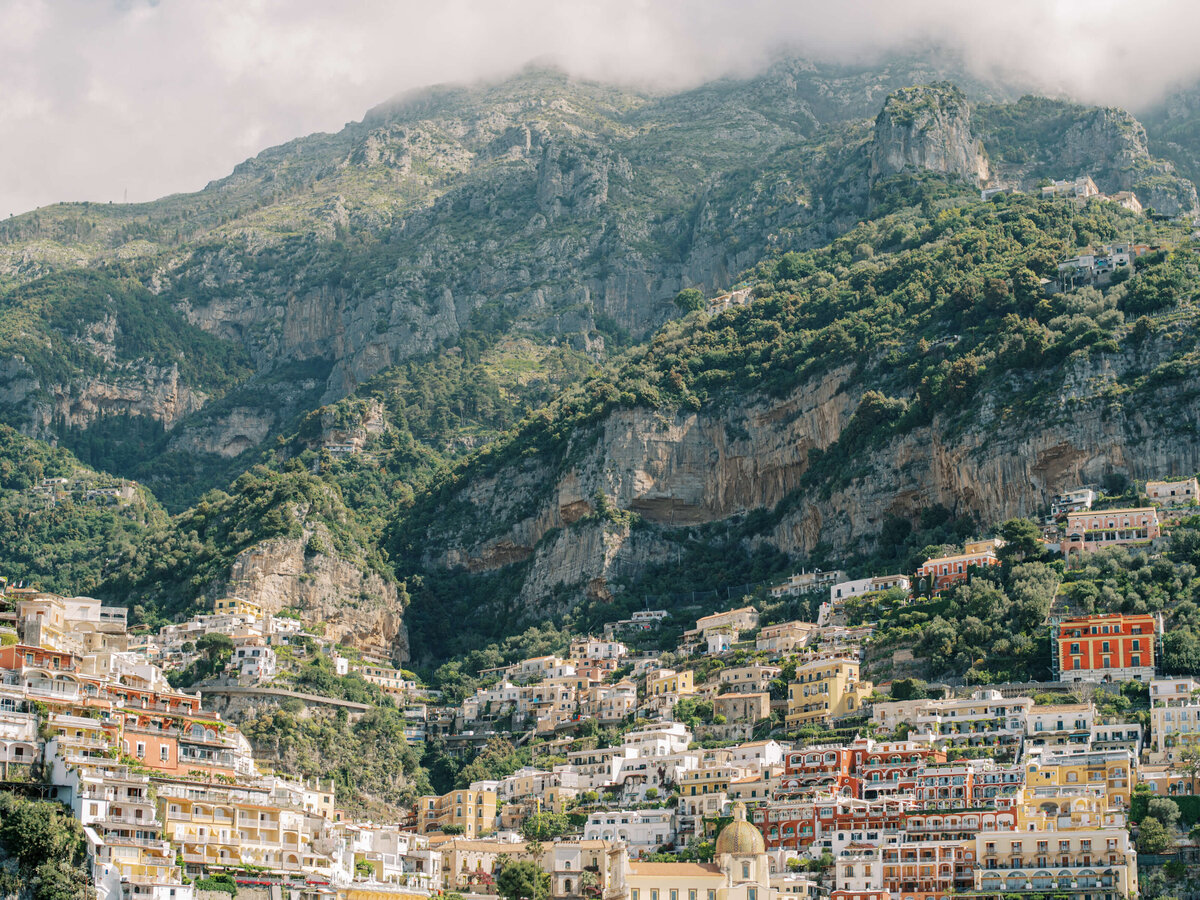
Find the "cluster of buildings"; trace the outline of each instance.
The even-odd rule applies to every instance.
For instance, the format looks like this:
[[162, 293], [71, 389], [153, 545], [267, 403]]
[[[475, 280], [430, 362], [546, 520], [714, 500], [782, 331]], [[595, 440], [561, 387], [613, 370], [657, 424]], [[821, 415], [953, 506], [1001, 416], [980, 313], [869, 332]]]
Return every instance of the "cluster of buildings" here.
[[60, 477], [45, 477], [25, 490], [32, 503], [47, 507], [52, 507], [67, 501], [124, 506], [134, 501], [137, 495], [137, 482], [124, 479]]
[[1089, 247], [1074, 256], [1068, 257], [1059, 262], [1057, 279], [1048, 285], [1049, 289], [1065, 291], [1086, 285], [1103, 286], [1110, 284], [1117, 273], [1124, 272], [1131, 276], [1134, 272], [1136, 260], [1153, 249], [1148, 245], [1119, 242], [1095, 248]]
[[1104, 202], [1111, 202], [1140, 215], [1143, 211], [1143, 206], [1132, 191], [1122, 191], [1111, 194], [1102, 193], [1089, 175], [1083, 175], [1073, 180], [1056, 180], [1041, 188], [1041, 198], [1046, 199], [1064, 199], [1072, 201], [1082, 208], [1089, 200], [1094, 199]]
[[[647, 610], [595, 636], [573, 638], [563, 654], [530, 657], [485, 673], [485, 685], [454, 707], [391, 663], [325, 651], [339, 676], [355, 671], [403, 709], [413, 743], [435, 736], [464, 757], [497, 734], [532, 743], [531, 763], [506, 775], [419, 799], [411, 814], [392, 824], [355, 821], [336, 805], [333, 784], [287, 779], [261, 770], [244, 735], [196, 695], [171, 688], [163, 670], [189, 665], [219, 633], [233, 654], [220, 681], [270, 691], [287, 686], [283, 663], [299, 647], [322, 644], [294, 618], [269, 615], [243, 598], [220, 598], [209, 612], [146, 634], [130, 633], [123, 608], [21, 588], [4, 588], [0, 614], [0, 782], [38, 787], [68, 806], [83, 826], [99, 900], [191, 900], [195, 877], [222, 871], [304, 895], [389, 900], [456, 892], [489, 894], [503, 866], [527, 858], [550, 874], [553, 900], [782, 900], [947, 900], [953, 895], [1061, 894], [1077, 900], [1118, 900], [1138, 893], [1137, 863], [1126, 824], [1136, 784], [1162, 797], [1191, 792], [1200, 740], [1200, 681], [1160, 676], [1162, 619], [1145, 613], [1052, 617], [1049, 627], [1061, 704], [1019, 689], [935, 690], [936, 696], [897, 700], [860, 671], [875, 626], [851, 623], [847, 610], [874, 601], [937, 594], [1000, 562], [1001, 540], [985, 539], [925, 562], [915, 574], [849, 579], [844, 572], [802, 572], [771, 591], [777, 596], [821, 594], [819, 620], [761, 623], [758, 609], [742, 606], [700, 617], [671, 654], [633, 651], [618, 635], [661, 627], [667, 613]], [[1098, 511], [1096, 491], [1085, 487], [1056, 497], [1043, 539], [1073, 553], [1158, 539], [1160, 514], [1196, 505], [1196, 480], [1147, 483], [1148, 507]], [[1147, 683], [1150, 726], [1100, 713], [1094, 699], [1108, 683]], [[533, 818], [545, 813], [569, 817], [565, 835], [531, 844], [522, 832]], [[661, 853], [712, 843], [712, 861], [663, 861]]]

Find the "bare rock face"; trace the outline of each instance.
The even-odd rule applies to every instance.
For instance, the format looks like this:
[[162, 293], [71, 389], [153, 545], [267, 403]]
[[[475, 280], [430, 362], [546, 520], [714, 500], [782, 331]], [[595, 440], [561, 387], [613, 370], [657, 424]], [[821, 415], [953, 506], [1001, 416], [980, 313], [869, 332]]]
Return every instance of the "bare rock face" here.
[[1151, 157], [1145, 127], [1127, 111], [1117, 108], [1102, 108], [1091, 111], [1068, 129], [1063, 136], [1059, 153], [1059, 163], [1068, 177], [1090, 173], [1103, 190], [1133, 190], [1143, 205], [1170, 216], [1184, 215], [1194, 217], [1200, 214], [1200, 206], [1194, 185], [1186, 179], [1179, 177], [1172, 163]]
[[985, 183], [989, 178], [989, 164], [981, 143], [972, 132], [970, 110], [966, 98], [958, 88], [946, 83], [902, 89], [891, 95], [876, 120], [873, 142], [870, 149], [870, 175], [872, 182], [910, 170], [924, 170], [961, 177], [977, 184]]
[[[467, 484], [461, 497], [487, 526], [472, 543], [463, 534], [439, 534], [429, 545], [450, 546], [428, 564], [487, 572], [517, 561], [529, 561], [521, 598], [535, 616], [562, 611], [543, 608], [554, 588], [570, 587], [576, 597], [603, 596], [612, 577], [668, 558], [674, 552], [656, 525], [671, 528], [715, 522], [789, 502], [787, 509], [755, 538], [800, 556], [820, 545], [870, 546], [889, 516], [914, 519], [923, 508], [939, 503], [959, 514], [972, 514], [987, 523], [1036, 513], [1056, 493], [1118, 471], [1137, 479], [1200, 470], [1200, 409], [1177, 398], [1158, 395], [1114, 408], [1104, 395], [1112, 386], [1129, 382], [1129, 371], [1168, 359], [1166, 346], [1157, 362], [1151, 347], [1118, 355], [1074, 360], [1036, 428], [1011, 419], [988, 405], [967, 428], [939, 418], [853, 460], [855, 469], [868, 472], [847, 483], [834, 482], [826, 493], [804, 487], [812, 450], [835, 452], [838, 438], [860, 402], [864, 388], [851, 382], [848, 370], [836, 370], [784, 397], [721, 411], [618, 410], [564, 455], [573, 463], [560, 470], [553, 461], [523, 462]], [[638, 513], [651, 527], [631, 528], [621, 522], [623, 512]], [[607, 519], [597, 513], [599, 506], [618, 512]], [[1169, 423], [1155, 411], [1173, 410]]]
[[140, 416], [159, 422], [166, 429], [170, 429], [184, 417], [200, 409], [207, 398], [205, 394], [181, 382], [178, 366], [161, 367], [142, 362], [114, 366], [104, 375], [95, 375], [65, 383], [44, 383], [21, 357], [15, 357], [0, 364], [0, 403], [14, 407], [23, 407], [27, 412], [30, 431], [36, 436], [49, 436], [55, 427], [86, 428], [95, 420], [112, 415]]
[[220, 589], [222, 595], [235, 595], [259, 604], [266, 611], [274, 613], [285, 608], [297, 609], [305, 624], [322, 630], [326, 638], [401, 662], [407, 660], [409, 653], [407, 630], [402, 620], [403, 607], [397, 586], [360, 564], [329, 553], [324, 548], [331, 546], [328, 534], [321, 525], [307, 532], [303, 538], [282, 538], [263, 542], [241, 553], [234, 561], [227, 581]]
[[221, 415], [209, 417], [193, 428], [186, 428], [172, 441], [171, 448], [195, 454], [208, 453], [228, 457], [233, 457], [261, 443], [276, 423], [276, 418], [270, 410], [253, 410], [246, 408], [235, 408]]

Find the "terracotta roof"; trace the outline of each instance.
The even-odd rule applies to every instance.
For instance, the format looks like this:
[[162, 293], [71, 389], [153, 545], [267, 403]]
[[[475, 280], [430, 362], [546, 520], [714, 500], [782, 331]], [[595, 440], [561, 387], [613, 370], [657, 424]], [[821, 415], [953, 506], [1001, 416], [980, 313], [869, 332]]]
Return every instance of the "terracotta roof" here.
[[722, 876], [721, 867], [713, 863], [675, 862], [645, 862], [631, 861], [630, 866], [633, 874], [644, 876], [671, 877], [692, 877], [709, 875], [716, 876]]

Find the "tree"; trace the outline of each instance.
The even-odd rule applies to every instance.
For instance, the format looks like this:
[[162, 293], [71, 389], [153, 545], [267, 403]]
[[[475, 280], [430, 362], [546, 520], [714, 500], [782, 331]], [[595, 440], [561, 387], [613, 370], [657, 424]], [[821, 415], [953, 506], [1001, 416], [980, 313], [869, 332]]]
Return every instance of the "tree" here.
[[1157, 797], [1149, 800], [1146, 815], [1156, 820], [1168, 831], [1172, 830], [1179, 821], [1181, 813], [1178, 804], [1169, 798]]
[[1188, 833], [1188, 839], [1196, 846], [1200, 846], [1200, 821], [1192, 826]]
[[521, 830], [527, 841], [551, 841], [565, 834], [570, 828], [569, 818], [564, 814], [547, 811], [542, 811], [528, 817], [522, 825]]
[[496, 878], [496, 886], [501, 897], [507, 900], [545, 900], [549, 897], [550, 875], [544, 872], [537, 863], [527, 860], [518, 860], [507, 863]]
[[1036, 524], [1029, 519], [1015, 518], [1002, 523], [1000, 533], [1007, 544], [1002, 549], [1007, 557], [1011, 559], [1022, 560], [1027, 558], [1040, 556], [1043, 550], [1040, 532]]
[[928, 686], [923, 680], [915, 678], [893, 680], [891, 692], [891, 699], [899, 701], [908, 700], [923, 699], [928, 697]]
[[1194, 795], [1196, 791], [1195, 786], [1197, 774], [1200, 774], [1200, 748], [1193, 744], [1189, 744], [1183, 748], [1176, 764], [1177, 768], [1187, 776], [1189, 783], [1189, 793]]
[[1139, 832], [1137, 840], [1137, 849], [1140, 853], [1155, 854], [1166, 852], [1173, 845], [1173, 841], [1167, 830], [1157, 818], [1144, 817], [1139, 826]]
[[704, 296], [702, 292], [695, 288], [687, 288], [679, 292], [676, 296], [674, 300], [675, 305], [682, 311], [686, 313], [702, 309], [704, 306]]

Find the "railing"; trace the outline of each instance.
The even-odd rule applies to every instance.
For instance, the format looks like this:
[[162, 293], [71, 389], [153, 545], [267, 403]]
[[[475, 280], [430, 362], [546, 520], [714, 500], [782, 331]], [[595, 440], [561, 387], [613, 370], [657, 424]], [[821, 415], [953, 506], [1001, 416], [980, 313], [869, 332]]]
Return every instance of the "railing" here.
[[111, 845], [130, 845], [153, 849], [158, 849], [165, 852], [170, 848], [165, 840], [132, 837], [115, 834], [105, 834], [105, 842]]

